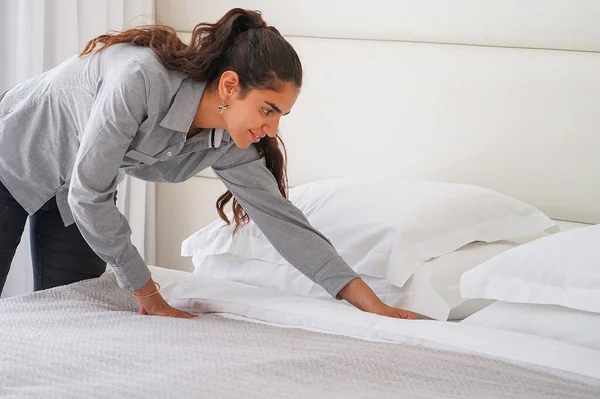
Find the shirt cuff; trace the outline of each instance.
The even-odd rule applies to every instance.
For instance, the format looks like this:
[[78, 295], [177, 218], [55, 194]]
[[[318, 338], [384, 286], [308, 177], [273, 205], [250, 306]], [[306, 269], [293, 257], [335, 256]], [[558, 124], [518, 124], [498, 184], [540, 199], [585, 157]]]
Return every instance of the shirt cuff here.
[[335, 299], [341, 300], [338, 297], [338, 293], [349, 283], [353, 280], [360, 277], [357, 273], [353, 271], [347, 263], [339, 255], [322, 266], [318, 273], [315, 276], [315, 282], [320, 285]]
[[115, 265], [111, 265], [119, 286], [124, 290], [133, 291], [137, 290], [144, 286], [151, 278], [151, 272], [139, 254], [135, 254], [137, 255], [124, 265], [117, 266]]

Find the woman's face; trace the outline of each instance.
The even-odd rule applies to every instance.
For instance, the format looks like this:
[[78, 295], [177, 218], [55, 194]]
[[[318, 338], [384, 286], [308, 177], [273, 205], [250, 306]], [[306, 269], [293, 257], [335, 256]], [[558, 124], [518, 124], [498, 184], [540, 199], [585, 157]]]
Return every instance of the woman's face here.
[[236, 145], [241, 148], [247, 148], [252, 144], [257, 142], [266, 135], [273, 137], [277, 135], [280, 119], [290, 112], [299, 94], [299, 90], [291, 83], [286, 83], [280, 91], [254, 89], [249, 91], [244, 98], [239, 98], [239, 91], [234, 92], [226, 103], [228, 107], [222, 115], [226, 128]]

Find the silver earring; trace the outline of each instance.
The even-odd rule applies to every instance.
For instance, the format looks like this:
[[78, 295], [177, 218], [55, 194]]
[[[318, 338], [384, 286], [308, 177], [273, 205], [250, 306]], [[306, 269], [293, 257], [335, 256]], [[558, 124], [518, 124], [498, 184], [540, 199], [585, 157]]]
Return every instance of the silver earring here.
[[224, 100], [222, 100], [221, 105], [219, 105], [216, 107], [220, 110], [220, 114], [224, 114], [222, 113], [230, 106], [225, 104], [224, 105]]

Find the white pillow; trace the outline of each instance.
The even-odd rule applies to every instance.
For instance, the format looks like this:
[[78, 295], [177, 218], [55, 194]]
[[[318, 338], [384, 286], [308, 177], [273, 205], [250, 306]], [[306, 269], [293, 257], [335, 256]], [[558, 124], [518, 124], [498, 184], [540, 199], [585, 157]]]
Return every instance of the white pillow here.
[[[312, 225], [329, 239], [342, 257], [359, 274], [386, 279], [396, 286], [402, 286], [423, 262], [451, 252], [467, 244], [477, 241], [491, 242], [538, 234], [544, 231], [556, 231], [557, 227], [552, 220], [532, 206], [492, 190], [470, 185], [419, 181], [394, 182], [378, 180], [363, 181], [341, 180], [324, 180], [290, 189], [290, 200], [305, 214]], [[233, 226], [227, 226], [220, 219], [186, 239], [182, 245], [182, 256], [231, 254], [283, 264], [289, 264], [272, 246], [254, 223], [250, 223], [232, 238]]]
[[598, 350], [600, 350], [600, 314], [567, 308], [555, 305], [524, 304], [518, 303], [496, 302], [475, 313], [461, 322], [462, 323], [483, 326], [498, 329], [511, 331], [553, 339]]
[[461, 281], [461, 293], [464, 298], [481, 298], [512, 302], [540, 304], [551, 304], [594, 312], [600, 312], [600, 225], [593, 225], [548, 236], [517, 247], [498, 255], [463, 275]]
[[[439, 320], [462, 319], [493, 302], [485, 300], [466, 301], [461, 298], [459, 284], [461, 275], [488, 259], [517, 245], [510, 242], [496, 242], [491, 244], [483, 243], [473, 243], [446, 255], [425, 262], [414, 274], [402, 288], [394, 286], [386, 280], [368, 276], [361, 276], [365, 281], [382, 300], [388, 305], [410, 310], [427, 317]], [[195, 274], [211, 278], [238, 282], [254, 286], [278, 289], [279, 290], [329, 300], [333, 300], [329, 294], [320, 286], [312, 281], [290, 265], [278, 264], [255, 259], [248, 259], [232, 254], [209, 255], [194, 255]]]

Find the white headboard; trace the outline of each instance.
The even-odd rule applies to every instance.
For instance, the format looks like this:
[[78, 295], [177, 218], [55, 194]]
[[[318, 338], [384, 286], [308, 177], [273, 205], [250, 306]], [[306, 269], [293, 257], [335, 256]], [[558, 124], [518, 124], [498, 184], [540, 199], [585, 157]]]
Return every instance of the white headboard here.
[[[157, 0], [157, 20], [177, 28], [186, 40], [195, 23], [216, 20], [234, 6], [261, 10], [266, 21], [279, 29], [299, 52], [305, 71], [305, 84], [292, 114], [282, 119], [281, 132], [288, 149], [291, 186], [326, 177], [368, 175], [467, 183], [488, 187], [535, 205], [553, 218], [600, 224], [600, 160], [596, 156], [600, 146], [600, 23], [600, 1], [578, 1], [575, 8], [571, 0], [436, 1], [379, 0], [365, 1], [259, 1]], [[195, 186], [206, 179], [193, 179]]]

